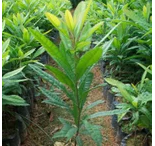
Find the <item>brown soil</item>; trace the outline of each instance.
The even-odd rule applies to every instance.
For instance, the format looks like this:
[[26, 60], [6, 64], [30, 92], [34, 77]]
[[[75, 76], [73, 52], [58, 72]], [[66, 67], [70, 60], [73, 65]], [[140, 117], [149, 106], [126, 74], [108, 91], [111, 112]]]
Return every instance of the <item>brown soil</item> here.
[[[50, 139], [54, 133], [61, 129], [62, 125], [60, 123], [58, 119], [58, 117], [62, 117], [67, 119], [71, 119], [69, 118], [67, 113], [63, 110], [54, 106], [48, 105], [40, 102], [45, 98], [43, 97], [39, 97], [35, 108], [33, 114], [32, 121], [29, 127], [28, 128], [28, 135], [23, 145], [21, 146], [53, 146], [55, 142]], [[94, 119], [93, 118], [93, 123], [102, 126], [103, 144], [101, 145], [106, 146], [119, 146], [117, 139], [114, 133], [114, 129], [111, 126], [111, 117], [106, 117], [102, 117]], [[95, 101], [100, 99], [104, 99], [103, 95], [103, 91], [102, 87], [101, 87], [90, 92], [88, 99], [86, 103], [87, 105]], [[99, 66], [97, 66], [99, 65], [95, 66], [93, 70], [94, 76], [93, 85], [97, 85], [103, 83], [103, 79]], [[107, 103], [106, 102], [95, 107], [90, 110], [90, 113], [94, 113], [100, 111], [105, 111], [109, 110]], [[94, 142], [88, 137], [83, 137], [84, 142], [84, 146], [95, 146]], [[56, 141], [62, 142], [65, 140], [61, 139], [56, 139]]]

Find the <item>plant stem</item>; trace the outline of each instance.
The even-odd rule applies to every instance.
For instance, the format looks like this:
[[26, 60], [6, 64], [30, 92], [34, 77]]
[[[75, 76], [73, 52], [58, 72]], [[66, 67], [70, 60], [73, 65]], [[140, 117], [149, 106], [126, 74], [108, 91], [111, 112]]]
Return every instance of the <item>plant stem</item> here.
[[75, 138], [75, 146], [76, 146], [76, 137], [79, 135], [80, 123], [81, 114], [80, 103], [78, 92], [78, 82], [76, 82], [76, 88], [75, 86], [76, 90], [75, 88], [75, 93], [77, 104], [78, 113], [77, 126], [77, 130]]

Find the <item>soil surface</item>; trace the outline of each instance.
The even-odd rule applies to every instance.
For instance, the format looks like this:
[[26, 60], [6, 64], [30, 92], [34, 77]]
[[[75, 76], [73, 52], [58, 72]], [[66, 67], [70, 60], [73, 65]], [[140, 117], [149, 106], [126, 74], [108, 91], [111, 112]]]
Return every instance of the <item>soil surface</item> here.
[[[61, 144], [65, 141], [62, 139], [55, 139], [55, 141], [54, 142], [51, 138], [55, 132], [59, 131], [60, 130], [62, 126], [57, 117], [61, 117], [72, 120], [65, 111], [61, 109], [54, 106], [48, 105], [44, 103], [40, 103], [46, 98], [41, 96], [42, 97], [37, 97], [37, 102], [35, 106], [33, 114], [31, 123], [28, 128], [28, 137], [27, 135], [25, 142], [21, 145], [24, 146], [57, 146], [62, 146], [64, 145]], [[105, 116], [107, 117], [102, 117], [94, 119], [93, 119], [92, 123], [103, 126], [102, 127], [103, 142], [102, 146], [118, 146], [120, 145], [115, 134], [114, 135], [114, 130], [111, 125], [111, 116]], [[90, 92], [89, 96], [86, 103], [88, 105], [93, 102], [100, 99], [104, 100], [103, 89], [104, 88], [100, 87]], [[99, 65], [96, 65], [92, 71], [94, 75], [93, 85], [97, 85], [103, 83], [103, 78], [100, 69]], [[109, 110], [108, 105], [105, 100], [105, 102], [104, 103], [99, 105], [95, 107], [90, 110], [90, 113], [94, 113], [100, 111], [105, 111]], [[83, 137], [84, 142], [84, 146], [95, 146], [95, 144], [91, 139], [90, 137]], [[64, 146], [71, 146], [74, 144], [69, 143], [65, 145]], [[67, 97], [62, 97], [65, 98]]]

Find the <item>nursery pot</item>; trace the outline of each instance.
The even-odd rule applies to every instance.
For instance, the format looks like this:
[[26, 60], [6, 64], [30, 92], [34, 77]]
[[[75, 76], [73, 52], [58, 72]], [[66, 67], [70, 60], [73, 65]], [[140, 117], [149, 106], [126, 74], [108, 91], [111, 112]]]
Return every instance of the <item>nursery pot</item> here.
[[149, 143], [151, 142], [147, 139], [149, 139], [147, 134], [145, 130], [140, 130], [142, 131], [136, 131], [130, 134], [129, 134], [123, 138], [121, 142], [121, 146], [132, 146], [130, 145], [135, 146], [137, 146], [138, 143], [138, 146], [149, 146], [153, 145]]
[[2, 140], [2, 146], [9, 146], [7, 145], [12, 146], [20, 146], [21, 144], [21, 142], [19, 134], [19, 130], [17, 128], [14, 133], [15, 134], [12, 134], [7, 137], [3, 139]]
[[19, 131], [19, 135], [22, 143], [24, 141], [27, 135], [27, 127], [25, 122], [22, 117], [18, 115], [17, 120], [17, 126]]
[[17, 110], [18, 114], [23, 118], [27, 125], [31, 124], [30, 123], [30, 114], [29, 110], [27, 106], [20, 106], [22, 107], [18, 107]]

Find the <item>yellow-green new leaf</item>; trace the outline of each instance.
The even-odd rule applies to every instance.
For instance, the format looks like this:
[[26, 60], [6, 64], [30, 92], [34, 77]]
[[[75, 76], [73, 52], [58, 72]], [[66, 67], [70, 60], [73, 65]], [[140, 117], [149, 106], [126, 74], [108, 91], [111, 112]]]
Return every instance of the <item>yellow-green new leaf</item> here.
[[18, 55], [20, 58], [24, 56], [24, 54], [21, 48], [19, 48], [18, 51]]
[[28, 31], [25, 27], [23, 30], [23, 38], [25, 42], [29, 42], [30, 40], [30, 36]]
[[83, 1], [79, 3], [79, 4], [76, 9], [74, 13], [74, 18], [73, 16], [75, 26], [74, 33], [77, 39], [78, 37], [78, 36], [83, 26], [85, 21], [90, 8], [90, 6], [92, 2], [92, 0], [89, 0], [89, 2], [87, 6], [86, 7], [86, 2], [83, 2]]
[[93, 49], [85, 53], [81, 58], [77, 65], [76, 69], [77, 79], [80, 79], [86, 71], [88, 69], [96, 63], [98, 62], [102, 55], [103, 50], [100, 48], [96, 48], [94, 49]]
[[143, 6], [143, 15], [147, 20], [147, 10], [146, 6]]
[[103, 25], [103, 22], [101, 22], [97, 24], [90, 29], [88, 36], [91, 36], [97, 29]]
[[2, 45], [2, 54], [5, 52], [9, 45], [10, 41], [10, 39], [7, 39]]
[[74, 29], [74, 23], [73, 18], [70, 11], [68, 10], [66, 10], [65, 13], [65, 19], [67, 26], [69, 29], [69, 30], [73, 31]]
[[138, 98], [134, 98], [133, 102], [132, 100], [132, 104], [136, 109], [138, 106]]
[[76, 47], [76, 51], [83, 51], [83, 49], [87, 46], [89, 46], [91, 42], [89, 41], [83, 41], [79, 43], [78, 43]]
[[57, 28], [61, 25], [61, 20], [60, 22], [59, 18], [52, 14], [48, 12], [45, 13], [45, 14], [48, 19], [53, 25], [53, 26]]
[[111, 78], [107, 78], [105, 79], [106, 81], [107, 82], [112, 85], [117, 87], [121, 93], [124, 98], [132, 104], [132, 102], [136, 99], [134, 97], [129, 94], [125, 88], [125, 84], [124, 84], [121, 82]]
[[74, 89], [74, 85], [67, 75], [66, 75], [61, 71], [58, 69], [48, 65], [45, 66], [45, 67], [54, 74], [55, 77], [61, 82], [67, 85], [72, 89]]
[[105, 81], [114, 86], [121, 85], [122, 83], [120, 81], [110, 78], [105, 78]]

